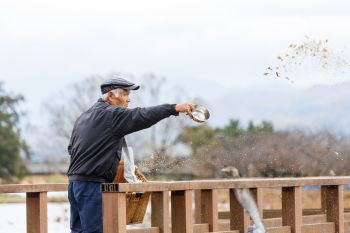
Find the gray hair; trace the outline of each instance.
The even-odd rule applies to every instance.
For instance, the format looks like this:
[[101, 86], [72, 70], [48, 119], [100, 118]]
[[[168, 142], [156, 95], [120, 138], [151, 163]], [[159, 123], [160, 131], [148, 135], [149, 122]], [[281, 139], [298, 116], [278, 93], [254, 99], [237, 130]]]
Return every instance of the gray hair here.
[[102, 99], [103, 101], [107, 101], [108, 93], [111, 92], [112, 92], [115, 97], [118, 97], [120, 94], [121, 93], [123, 92], [123, 89], [119, 88], [112, 90], [102, 95]]

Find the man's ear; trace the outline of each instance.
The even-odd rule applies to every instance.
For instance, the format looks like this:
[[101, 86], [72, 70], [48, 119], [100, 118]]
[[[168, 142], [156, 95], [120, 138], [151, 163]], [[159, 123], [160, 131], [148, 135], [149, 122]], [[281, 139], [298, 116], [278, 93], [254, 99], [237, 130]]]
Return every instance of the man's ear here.
[[108, 92], [108, 99], [112, 99], [115, 98], [114, 94], [112, 92]]

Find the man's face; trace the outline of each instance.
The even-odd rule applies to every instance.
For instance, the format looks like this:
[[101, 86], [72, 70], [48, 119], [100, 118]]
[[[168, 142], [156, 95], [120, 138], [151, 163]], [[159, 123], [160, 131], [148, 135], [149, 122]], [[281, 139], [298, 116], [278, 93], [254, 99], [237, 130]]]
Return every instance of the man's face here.
[[118, 94], [120, 95], [116, 96], [111, 92], [109, 92], [109, 101], [108, 101], [110, 104], [117, 105], [124, 108], [128, 108], [130, 100], [130, 90], [123, 90]]

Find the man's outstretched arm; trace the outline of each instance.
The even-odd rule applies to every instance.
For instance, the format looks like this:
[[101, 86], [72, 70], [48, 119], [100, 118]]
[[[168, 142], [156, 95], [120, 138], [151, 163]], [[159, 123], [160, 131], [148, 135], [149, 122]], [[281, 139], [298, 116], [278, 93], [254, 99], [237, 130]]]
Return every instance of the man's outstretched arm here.
[[190, 103], [184, 103], [182, 104], [165, 104], [151, 107], [143, 108], [136, 108], [132, 109], [120, 108], [116, 109], [115, 114], [112, 120], [112, 125], [114, 132], [117, 136], [122, 137], [128, 134], [144, 129], [148, 128], [155, 124], [161, 120], [173, 115], [177, 116], [179, 112], [184, 112], [191, 116], [191, 114], [194, 110], [194, 105]]

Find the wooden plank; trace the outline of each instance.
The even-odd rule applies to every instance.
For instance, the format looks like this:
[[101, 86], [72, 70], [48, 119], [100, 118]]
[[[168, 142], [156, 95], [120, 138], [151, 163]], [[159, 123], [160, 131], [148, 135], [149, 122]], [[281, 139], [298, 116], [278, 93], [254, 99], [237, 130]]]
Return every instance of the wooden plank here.
[[[274, 218], [281, 217], [282, 215], [282, 210], [280, 209], [272, 209], [266, 210], [266, 208], [263, 212], [263, 217], [266, 218]], [[303, 209], [303, 216], [310, 215], [317, 215], [322, 214], [322, 210], [320, 209]], [[219, 214], [219, 216], [225, 216], [225, 214]]]
[[188, 181], [179, 181], [163, 182], [147, 181], [149, 182], [139, 183], [102, 183], [101, 186], [101, 191], [104, 192], [151, 192], [172, 191], [177, 191], [190, 190], [190, 182]]
[[[218, 189], [241, 188], [257, 188], [280, 187], [305, 186], [310, 185], [319, 185], [323, 186], [332, 185], [339, 185], [350, 184], [350, 176], [341, 176], [337, 177], [318, 177], [296, 178], [244, 178], [232, 180], [212, 180], [190, 181], [159, 182], [153, 182], [130, 184], [126, 183], [118, 184], [111, 184], [118, 189], [112, 192], [127, 192], [131, 191], [135, 192], [154, 191], [187, 190], [194, 189]], [[0, 185], [0, 193], [14, 193], [37, 192], [67, 191], [68, 184], [46, 184], [24, 185], [12, 184], [14, 185]]]
[[350, 176], [342, 176], [336, 177], [330, 176], [332, 177], [315, 177], [293, 178], [240, 178], [232, 180], [207, 180], [193, 181], [189, 181], [190, 189], [214, 189], [243, 188], [257, 188], [280, 187], [307, 186], [326, 185], [336, 185], [349, 184]]
[[[303, 224], [311, 224], [326, 223], [327, 221], [326, 215], [315, 215], [313, 216], [303, 216]], [[267, 229], [274, 228], [280, 228], [282, 225], [282, 218], [271, 218], [269, 219], [265, 219], [263, 220], [264, 224]], [[227, 219], [219, 219], [219, 230], [224, 231], [224, 230], [227, 231], [230, 229], [230, 221]], [[349, 221], [345, 222], [346, 227], [344, 228], [350, 230], [350, 219], [349, 217]], [[284, 226], [287, 227], [288, 229], [288, 226]]]
[[[277, 227], [281, 227], [282, 225], [282, 218], [273, 218], [271, 219], [264, 219], [263, 222], [265, 227], [268, 228]], [[219, 229], [222, 230], [229, 230], [230, 228], [230, 222], [227, 220], [220, 220], [219, 223]]]
[[323, 186], [323, 191], [322, 195], [323, 195], [321, 199], [324, 199], [324, 205], [323, 207], [327, 216], [327, 221], [336, 223], [335, 224], [335, 233], [344, 233], [344, 187], [343, 185], [340, 185], [336, 186]]
[[303, 224], [310, 224], [319, 223], [323, 223], [327, 222], [327, 216], [325, 214], [322, 214], [318, 215], [313, 215], [303, 216]]
[[218, 223], [218, 227], [220, 231], [230, 231], [231, 227], [230, 226], [230, 219], [226, 219], [224, 220], [219, 219]]
[[335, 227], [334, 223], [319, 223], [317, 224], [308, 224], [302, 225], [302, 232], [305, 233], [334, 233], [335, 231]]
[[349, 221], [350, 223], [350, 213], [345, 213], [344, 216], [344, 221]]
[[239, 231], [235, 231], [237, 230], [233, 231], [224, 231], [210, 232], [213, 233], [239, 233]]
[[204, 233], [209, 232], [209, 224], [205, 223], [201, 223], [203, 224], [194, 224], [193, 227], [193, 233]]
[[132, 184], [125, 183], [115, 184], [102, 184], [106, 186], [110, 185], [114, 185], [114, 190], [101, 190], [104, 192], [153, 192], [157, 191], [186, 190], [209, 189], [221, 189], [244, 188], [258, 188], [281, 187], [306, 186], [321, 185], [339, 185], [350, 184], [350, 176], [343, 176], [341, 177], [317, 177], [295, 178], [243, 178], [232, 180], [212, 180], [190, 181], [159, 182], [136, 183]]
[[[301, 226], [301, 232], [304, 233], [334, 233], [334, 223], [319, 223], [317, 224], [305, 224]], [[266, 229], [268, 233], [290, 233], [291, 231], [291, 230], [290, 226], [282, 226], [277, 227], [267, 227]]]
[[244, 209], [240, 204], [237, 199], [234, 192], [234, 189], [230, 189], [230, 195], [229, 193], [230, 199], [230, 230], [237, 230], [242, 233], [248, 232], [247, 231], [250, 222], [250, 218], [249, 217], [244, 210]]
[[56, 192], [67, 191], [68, 189], [68, 184], [30, 184], [26, 185], [20, 184], [12, 184], [8, 185], [0, 185], [0, 193], [22, 193], [37, 192], [35, 193], [44, 192]]
[[327, 187], [325, 186], [321, 186], [321, 191], [320, 189], [321, 193], [321, 213], [326, 214], [327, 202], [326, 204], [327, 200]]
[[344, 224], [345, 232], [349, 232], [350, 230], [350, 221], [345, 221]]
[[281, 227], [282, 225], [282, 218], [271, 218], [269, 219], [264, 219], [263, 222], [266, 228]]
[[[276, 219], [279, 220], [279, 225], [275, 226], [266, 226], [266, 229], [268, 233], [290, 233], [290, 226], [281, 226], [282, 220], [281, 222], [281, 217], [280, 219]], [[225, 220], [220, 220], [219, 223], [219, 231], [229, 231], [230, 225], [229, 221]], [[238, 229], [237, 232], [238, 233], [239, 233]]]
[[193, 231], [193, 224], [192, 195], [192, 191], [190, 190], [187, 190], [183, 191], [172, 191], [171, 194], [171, 207], [172, 229], [172, 233], [192, 233]]
[[[273, 218], [277, 218], [282, 216], [282, 210], [280, 209], [266, 209], [264, 210], [263, 211], [263, 215], [264, 219]], [[322, 214], [322, 213], [321, 209], [303, 209], [303, 216], [312, 215], [318, 215]], [[219, 211], [219, 219], [229, 219], [230, 217], [230, 212], [228, 211]], [[349, 215], [349, 221], [350, 219], [350, 213]], [[345, 211], [346, 213], [346, 208]]]
[[153, 227], [149, 228], [144, 228], [136, 229], [138, 228], [134, 229], [127, 229], [127, 233], [160, 233], [160, 232], [158, 227]]
[[208, 223], [209, 225], [209, 232], [213, 232], [218, 230], [218, 215], [217, 190], [201, 190], [201, 223]]
[[[45, 192], [36, 192], [34, 193], [27, 193], [26, 196], [26, 215], [27, 223], [27, 233], [47, 233], [48, 231], [47, 218], [47, 193]], [[1, 214], [5, 214], [7, 213], [3, 213]]]
[[291, 233], [291, 229], [290, 226], [279, 226], [281, 227], [276, 227], [268, 228], [265, 230], [269, 233]]
[[152, 193], [151, 198], [151, 226], [154, 227], [158, 227], [159, 229], [159, 233], [169, 233], [171, 232], [170, 227], [170, 220], [169, 199], [169, 194], [168, 190], [163, 192], [156, 192]]
[[[303, 216], [302, 221], [303, 224], [310, 224], [323, 223], [327, 222], [327, 218], [325, 214], [321, 215], [317, 215]], [[265, 219], [263, 220], [265, 227], [277, 227], [282, 226], [282, 218], [271, 218], [269, 219]]]
[[285, 187], [283, 188], [282, 189], [282, 225], [285, 226], [290, 226], [291, 228], [291, 233], [301, 233], [302, 217], [302, 194], [301, 187]]
[[106, 233], [126, 233], [126, 197], [125, 193], [102, 193], [103, 211], [103, 232]]
[[251, 187], [250, 192], [255, 201], [261, 217], [263, 216], [263, 204], [262, 193], [262, 189], [256, 188], [252, 188]]
[[195, 223], [200, 224], [201, 222], [201, 211], [202, 213], [201, 208], [201, 190], [195, 190], [194, 192], [194, 196], [195, 206], [194, 213]]

